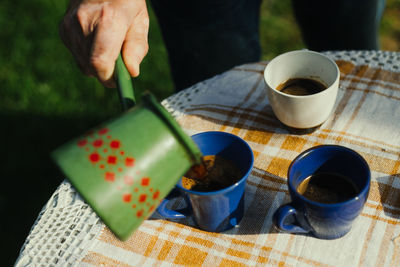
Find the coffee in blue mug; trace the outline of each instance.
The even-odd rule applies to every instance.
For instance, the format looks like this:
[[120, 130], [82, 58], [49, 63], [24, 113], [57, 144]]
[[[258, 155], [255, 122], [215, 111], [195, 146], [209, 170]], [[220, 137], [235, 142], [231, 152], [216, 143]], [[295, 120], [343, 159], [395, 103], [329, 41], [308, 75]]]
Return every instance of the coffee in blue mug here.
[[[179, 181], [175, 188], [161, 203], [157, 209], [159, 214], [168, 219], [177, 219], [191, 217], [200, 229], [211, 232], [222, 232], [230, 229], [238, 225], [242, 218], [244, 213], [245, 186], [252, 169], [254, 160], [253, 152], [250, 147], [244, 140], [237, 136], [226, 132], [210, 131], [193, 135], [192, 138], [197, 145], [204, 156], [211, 155], [218, 156], [232, 163], [239, 173], [233, 177], [225, 177], [224, 179], [232, 178], [232, 182], [223, 186], [209, 187], [209, 190], [205, 191], [199, 187], [195, 187], [188, 189], [184, 184], [184, 177]], [[188, 208], [179, 210], [174, 210], [166, 207], [172, 198], [183, 197]]]
[[292, 233], [311, 234], [318, 238], [325, 239], [335, 239], [343, 236], [350, 231], [353, 222], [361, 212], [368, 197], [371, 176], [369, 166], [362, 156], [353, 150], [340, 145], [322, 145], [308, 149], [296, 157], [291, 164], [288, 171], [288, 186], [291, 199], [291, 203], [281, 206], [275, 213], [273, 219], [276, 226], [282, 231]]

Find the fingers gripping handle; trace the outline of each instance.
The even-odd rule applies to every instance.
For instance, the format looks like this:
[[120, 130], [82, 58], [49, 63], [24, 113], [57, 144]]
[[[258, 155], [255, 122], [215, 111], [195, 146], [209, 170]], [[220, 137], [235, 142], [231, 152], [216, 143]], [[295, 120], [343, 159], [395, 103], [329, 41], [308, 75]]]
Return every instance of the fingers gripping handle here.
[[274, 214], [274, 218], [273, 216], [274, 223], [280, 230], [291, 233], [308, 233], [309, 231], [300, 226], [293, 223], [286, 223], [286, 222], [289, 217], [289, 216], [293, 216], [297, 219], [297, 211], [294, 207], [289, 204], [287, 205], [281, 206]]
[[120, 100], [123, 110], [126, 110], [132, 107], [136, 104], [136, 101], [133, 88], [132, 83], [131, 77], [122, 59], [121, 54], [120, 54], [117, 59], [115, 69], [116, 80], [118, 92]]

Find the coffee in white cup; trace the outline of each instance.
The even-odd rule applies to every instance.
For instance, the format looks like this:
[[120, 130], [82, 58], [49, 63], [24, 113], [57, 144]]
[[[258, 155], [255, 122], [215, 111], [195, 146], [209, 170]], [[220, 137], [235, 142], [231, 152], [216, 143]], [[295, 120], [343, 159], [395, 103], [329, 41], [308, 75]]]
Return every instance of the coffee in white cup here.
[[299, 50], [285, 53], [276, 57], [267, 64], [264, 73], [264, 77], [267, 89], [268, 100], [277, 118], [284, 124], [292, 128], [307, 129], [317, 127], [327, 120], [331, 113], [335, 104], [339, 85], [340, 72], [338, 67], [334, 61], [328, 57], [320, 53], [307, 50]]

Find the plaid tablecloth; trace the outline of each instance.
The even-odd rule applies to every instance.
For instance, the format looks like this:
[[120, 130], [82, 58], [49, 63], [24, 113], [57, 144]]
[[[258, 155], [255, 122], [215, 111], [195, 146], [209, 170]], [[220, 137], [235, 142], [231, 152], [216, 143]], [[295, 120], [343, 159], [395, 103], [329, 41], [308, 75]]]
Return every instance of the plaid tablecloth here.
[[[385, 52], [351, 52], [327, 52], [337, 63], [341, 72], [340, 87], [334, 111], [330, 118], [317, 130], [308, 134], [293, 134], [276, 119], [268, 102], [263, 76], [263, 71], [267, 62], [243, 65], [194, 86], [167, 99], [163, 103], [173, 114], [188, 134], [212, 130], [230, 132], [246, 140], [253, 150], [255, 158], [254, 167], [246, 185], [245, 214], [239, 226], [224, 233], [209, 233], [196, 228], [191, 219], [172, 221], [164, 220], [156, 213], [142, 224], [138, 230], [125, 242], [118, 240], [98, 219], [85, 232], [85, 221], [73, 224], [82, 230], [75, 236], [85, 234], [83, 238], [73, 238], [72, 234], [62, 242], [55, 238], [59, 245], [58, 250], [54, 248], [54, 242], [49, 242], [53, 254], [39, 255], [46, 246], [44, 240], [38, 238], [55, 215], [45, 214], [51, 205], [44, 209], [35, 224], [17, 262], [18, 266], [41, 264], [50, 265], [161, 266], [179, 265], [204, 266], [400, 266], [400, 58], [400, 54]], [[367, 161], [371, 169], [372, 181], [370, 194], [363, 211], [354, 224], [352, 230], [342, 238], [334, 240], [321, 240], [310, 236], [281, 233], [272, 225], [272, 216], [277, 207], [290, 201], [286, 182], [288, 165], [300, 152], [319, 144], [337, 144], [351, 148], [360, 153]], [[75, 191], [65, 181], [63, 190], [70, 193]], [[65, 204], [64, 212], [69, 212], [71, 204]], [[177, 200], [173, 206], [179, 207], [184, 202]], [[88, 206], [88, 216], [96, 217]], [[71, 218], [80, 218], [77, 210]], [[51, 225], [53, 233], [57, 232], [57, 226]], [[40, 250], [36, 244], [44, 241]], [[61, 210], [57, 216], [65, 216]], [[86, 204], [80, 199], [82, 206]]]

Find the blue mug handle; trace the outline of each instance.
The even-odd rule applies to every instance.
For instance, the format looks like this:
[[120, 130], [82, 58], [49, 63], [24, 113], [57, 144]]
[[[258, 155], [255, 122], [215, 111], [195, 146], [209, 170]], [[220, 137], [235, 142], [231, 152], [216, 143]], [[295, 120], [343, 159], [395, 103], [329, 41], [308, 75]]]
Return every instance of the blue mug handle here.
[[179, 190], [175, 187], [161, 202], [157, 209], [157, 212], [162, 216], [168, 219], [180, 219], [185, 218], [189, 216], [189, 208], [186, 208], [178, 210], [172, 210], [167, 208], [168, 203], [172, 200], [179, 197], [183, 197]]
[[297, 221], [297, 215], [298, 211], [292, 206], [289, 204], [279, 207], [278, 209], [274, 214], [273, 219], [276, 226], [281, 230], [286, 232], [293, 233], [305, 234], [310, 232], [311, 231], [305, 229], [299, 225], [293, 224], [286, 224], [285, 221], [289, 216], [295, 216], [295, 217]]

